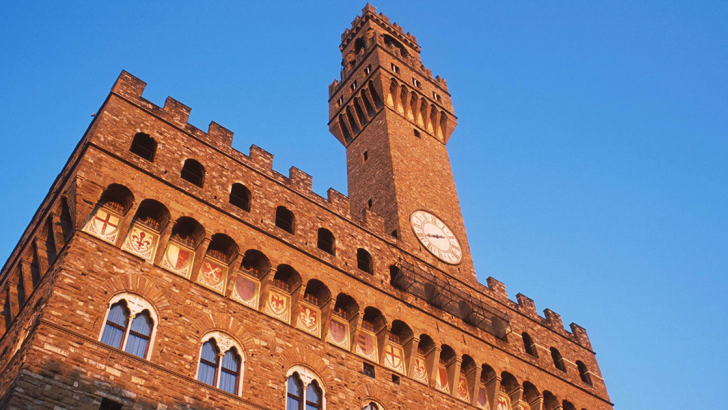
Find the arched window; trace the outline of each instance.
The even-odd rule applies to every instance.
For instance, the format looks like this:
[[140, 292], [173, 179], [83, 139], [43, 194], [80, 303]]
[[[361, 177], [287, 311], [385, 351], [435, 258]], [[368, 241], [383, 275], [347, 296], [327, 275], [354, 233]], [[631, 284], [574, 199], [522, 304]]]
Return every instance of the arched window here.
[[592, 383], [590, 375], [587, 367], [584, 363], [580, 361], [576, 361], [577, 367], [579, 371], [580, 377], [583, 382], [587, 384], [592, 385]]
[[212, 332], [204, 337], [202, 347], [200, 353], [200, 357], [197, 375], [197, 380], [232, 394], [239, 394], [241, 388], [243, 360], [239, 352], [243, 352], [240, 346], [230, 337], [225, 334], [218, 332]]
[[139, 156], [148, 161], [153, 162], [157, 146], [156, 141], [148, 135], [143, 133], [137, 133], [134, 137], [129, 151]]
[[251, 211], [250, 210], [250, 200], [251, 196], [250, 191], [243, 185], [238, 183], [232, 184], [229, 200], [231, 204], [247, 212]]
[[202, 188], [205, 174], [205, 170], [203, 166], [197, 161], [193, 159], [187, 159], [184, 164], [180, 174], [181, 178], [187, 181]]
[[288, 371], [286, 401], [286, 410], [320, 410], [325, 409], [325, 392], [321, 383], [313, 372], [307, 368], [300, 366], [295, 366]]
[[100, 339], [101, 342], [142, 358], [148, 358], [153, 339], [156, 320], [156, 313], [149, 302], [134, 294], [124, 294], [115, 296], [111, 301]]
[[524, 332], [523, 331], [522, 336], [525, 352], [531, 356], [538, 357], [537, 354], [533, 340], [528, 333]]
[[553, 361], [556, 368], [562, 371], [566, 372], [566, 369], [564, 364], [563, 359], [560, 353], [556, 348], [552, 347], [550, 350]]
[[357, 251], [357, 265], [358, 269], [371, 274], [373, 273], [372, 258], [368, 251], [360, 248]]
[[292, 234], [294, 233], [294, 224], [295, 220], [293, 212], [282, 206], [278, 206], [276, 210], [275, 225], [283, 230]]
[[333, 234], [328, 230], [324, 228], [318, 228], [318, 237], [317, 244], [318, 248], [330, 254], [335, 255], [335, 250], [334, 246], [335, 244], [335, 238]]
[[382, 409], [379, 405], [374, 402], [369, 402], [364, 405], [363, 410], [382, 410]]

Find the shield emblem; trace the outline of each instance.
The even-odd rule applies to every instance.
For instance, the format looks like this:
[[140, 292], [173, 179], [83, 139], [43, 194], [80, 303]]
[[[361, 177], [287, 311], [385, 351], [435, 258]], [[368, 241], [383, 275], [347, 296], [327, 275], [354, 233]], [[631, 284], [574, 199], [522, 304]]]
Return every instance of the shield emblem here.
[[90, 219], [84, 229], [85, 231], [94, 235], [106, 241], [113, 243], [115, 242], [118, 234], [121, 217], [111, 212], [104, 208], [99, 208]]
[[251, 280], [248, 279], [243, 276], [238, 275], [236, 282], [235, 290], [237, 296], [241, 301], [248, 302], [252, 301], [257, 295], [257, 284]]
[[487, 401], [486, 393], [484, 385], [479, 387], [477, 402], [478, 406], [482, 408], [487, 409], [489, 408]]
[[227, 267], [207, 257], [203, 262], [198, 277], [198, 282], [214, 290], [221, 292], [224, 287], [224, 280]]
[[413, 368], [413, 374], [414, 378], [426, 384], [428, 383], [428, 380], [425, 361], [424, 357], [420, 356], [416, 356]]
[[460, 398], [467, 401], [469, 398], [467, 386], [467, 382], [466, 378], [462, 375], [460, 375], [459, 378], [458, 382], [457, 393], [459, 397]]
[[357, 353], [373, 361], [378, 362], [377, 354], [377, 350], [375, 336], [367, 331], [361, 329], [358, 337], [357, 344]]
[[139, 226], [135, 224], [130, 231], [124, 245], [124, 249], [149, 261], [153, 259], [156, 249], [158, 241], [158, 237], [157, 235], [139, 227]]
[[190, 270], [194, 257], [194, 252], [174, 242], [170, 242], [167, 249], [163, 263], [164, 267], [173, 271], [185, 277], [189, 277]]
[[384, 356], [385, 360], [384, 361], [386, 366], [387, 366], [394, 370], [404, 373], [403, 360], [403, 351], [399, 346], [388, 344], [385, 348]]
[[328, 341], [341, 347], [345, 349], [349, 349], [348, 337], [349, 339], [348, 330], [348, 324], [340, 321], [332, 317], [329, 327], [329, 331], [327, 339]]
[[319, 335], [319, 311], [315, 308], [304, 304], [301, 305], [301, 310], [298, 317], [298, 327], [303, 330], [304, 330], [317, 336]]
[[436, 376], [436, 386], [438, 389], [446, 391], [449, 390], [449, 385], [447, 375], [447, 371], [445, 367], [443, 366], [438, 366], [438, 370]]
[[505, 397], [501, 396], [500, 395], [497, 406], [497, 410], [509, 410], [508, 401]]
[[271, 291], [268, 296], [267, 303], [267, 313], [287, 323], [291, 322], [290, 321], [290, 311], [289, 296], [277, 292]]

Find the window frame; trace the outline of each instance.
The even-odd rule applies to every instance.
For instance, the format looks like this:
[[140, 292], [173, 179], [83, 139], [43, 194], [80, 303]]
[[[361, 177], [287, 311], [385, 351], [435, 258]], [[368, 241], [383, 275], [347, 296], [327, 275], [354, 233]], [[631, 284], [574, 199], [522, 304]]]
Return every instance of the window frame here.
[[[145, 360], [149, 360], [153, 349], [153, 345], [156, 337], [159, 320], [159, 315], [155, 307], [149, 301], [138, 295], [133, 293], [124, 292], [113, 296], [107, 303], [105, 315], [97, 341], [101, 342], [109, 318], [109, 314], [112, 306], [122, 301], [126, 301], [126, 308], [129, 313], [127, 324], [122, 337], [121, 346], [117, 348], [102, 342], [105, 345], [122, 351]], [[126, 348], [131, 330], [131, 326], [136, 317], [146, 311], [147, 311], [152, 324], [144, 356], [142, 357], [138, 356], [126, 351]], [[111, 326], [121, 330], [117, 324], [111, 322]]]
[[[245, 366], [245, 352], [238, 340], [226, 333], [215, 331], [207, 333], [200, 339], [197, 364], [197, 369], [195, 375], [195, 380], [199, 381], [210, 387], [217, 389], [236, 396], [242, 396], [242, 392]], [[234, 349], [240, 361], [237, 375], [238, 379], [235, 385], [235, 394], [222, 389], [220, 385], [222, 379], [221, 374], [224, 371], [229, 374], [234, 374], [223, 369], [223, 360], [226, 354]], [[205, 344], [211, 340], [213, 340], [219, 351], [217, 364], [209, 362], [208, 360], [202, 358], [202, 350]], [[201, 364], [203, 360], [206, 365], [212, 366], [215, 365], [215, 371], [214, 384], [210, 385], [204, 382], [199, 380]]]
[[[298, 365], [295, 365], [287, 371], [285, 379], [285, 390], [286, 410], [301, 410], [306, 409], [308, 405], [307, 392], [310, 385], [315, 381], [321, 393], [321, 403], [318, 409], [322, 410], [326, 410], [327, 406], [326, 391], [326, 387], [319, 375], [312, 370], [306, 367]], [[299, 409], [288, 409], [287, 402], [289, 395], [288, 385], [289, 379], [296, 373], [302, 385], [302, 395]]]

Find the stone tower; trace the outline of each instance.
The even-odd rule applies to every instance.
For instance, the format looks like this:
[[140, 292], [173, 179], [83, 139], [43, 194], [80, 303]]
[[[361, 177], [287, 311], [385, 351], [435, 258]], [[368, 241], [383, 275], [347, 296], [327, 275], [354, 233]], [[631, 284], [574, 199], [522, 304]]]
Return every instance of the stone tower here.
[[127, 72], [122, 72], [0, 272], [0, 409], [158, 410], [162, 409], [409, 410], [477, 409], [492, 410], [613, 410], [586, 330], [573, 323], [566, 330], [559, 315], [547, 308], [541, 317], [531, 299], [518, 293], [512, 301], [503, 283], [488, 277], [486, 286], [476, 281], [445, 146], [456, 124], [445, 81], [432, 76], [420, 63], [417, 41], [368, 5], [342, 37], [343, 79], [330, 86], [330, 128], [347, 149], [350, 199], [330, 188], [325, 198], [311, 191], [313, 177], [292, 166], [287, 176], [273, 170], [273, 155], [254, 145], [245, 153], [232, 149], [233, 133], [212, 121], [206, 131], [188, 123], [191, 108], [169, 97], [161, 107], [143, 97], [145, 83]]
[[[341, 81], [335, 81], [329, 88], [329, 128], [333, 135], [346, 147], [349, 191], [352, 213], [358, 213], [367, 208], [384, 217], [385, 227], [390, 234], [401, 239], [406, 247], [422, 258], [460, 279], [475, 282], [475, 275], [446, 146], [457, 124], [446, 81], [434, 76], [420, 61], [420, 48], [415, 37], [376, 11], [370, 4], [342, 35], [342, 62]], [[419, 229], [412, 228], [413, 213], [419, 210], [426, 211], [426, 218], [436, 218], [449, 228], [456, 239], [450, 247], [440, 232], [428, 232], [435, 240], [439, 239], [443, 246], [417, 239]]]

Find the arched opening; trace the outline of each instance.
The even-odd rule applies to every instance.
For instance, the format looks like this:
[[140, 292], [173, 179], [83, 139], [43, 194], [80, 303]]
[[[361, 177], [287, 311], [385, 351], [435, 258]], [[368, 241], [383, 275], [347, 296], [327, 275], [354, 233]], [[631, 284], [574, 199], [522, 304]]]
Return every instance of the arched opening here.
[[49, 217], [46, 222], [45, 229], [44, 228], [45, 241], [44, 246], [45, 244], [46, 257], [50, 266], [55, 260], [57, 256], [56, 249], [56, 245], [54, 237], [53, 224], [52, 219]]
[[529, 405], [529, 407], [534, 408], [536, 405], [536, 401], [541, 397], [539, 393], [537, 388], [530, 382], [527, 381], [523, 383], [523, 398]]
[[218, 233], [213, 235], [207, 250], [206, 255], [219, 261], [225, 264], [229, 264], [238, 254], [239, 250], [238, 246], [234, 240], [225, 234]]
[[348, 321], [358, 314], [359, 310], [359, 306], [355, 299], [349, 295], [340, 292], [337, 296], [334, 308], [334, 313], [335, 315]]
[[173, 227], [170, 240], [190, 248], [195, 249], [201, 242], [204, 239], [205, 231], [201, 224], [192, 218], [188, 217], [180, 217], [175, 223]]
[[62, 232], [64, 241], [67, 242], [74, 230], [75, 229], [73, 219], [70, 212], [67, 201], [64, 196], [61, 200], [61, 213], [60, 217], [61, 227]]
[[403, 346], [410, 342], [413, 338], [414, 334], [412, 330], [405, 322], [398, 320], [394, 320], [392, 323], [391, 329], [389, 333], [390, 339], [391, 340]]
[[335, 238], [332, 232], [324, 228], [319, 228], [317, 238], [317, 247], [322, 250], [332, 255], [335, 255]]
[[295, 218], [293, 212], [282, 206], [278, 206], [276, 210], [275, 225], [279, 228], [289, 233], [294, 234], [295, 224]]
[[555, 410], [561, 407], [558, 400], [555, 396], [554, 394], [549, 391], [544, 391], [543, 394], [543, 410]]
[[577, 367], [582, 381], [587, 384], [592, 385], [592, 383], [590, 375], [587, 366], [581, 361], [576, 361]]
[[383, 103], [381, 99], [376, 90], [372, 81], [369, 81], [368, 86], [368, 90], [372, 98], [374, 104], [377, 110], [378, 110], [383, 107]]
[[433, 352], [435, 348], [435, 344], [432, 338], [426, 334], [422, 334], [418, 343], [418, 354], [423, 355], [421, 356], [426, 356]]
[[350, 106], [346, 106], [345, 113], [350, 125], [352, 128], [353, 134], [358, 134], [361, 130], [360, 126], [354, 118]]
[[231, 188], [229, 199], [229, 203], [247, 212], [250, 212], [251, 193], [245, 186], [239, 183], [234, 183]]
[[538, 357], [535, 345], [531, 337], [527, 332], [522, 332], [522, 336], [524, 347], [525, 352], [530, 355], [536, 357]]
[[169, 222], [170, 218], [169, 212], [166, 207], [157, 201], [151, 199], [147, 199], [141, 202], [133, 219], [132, 226], [128, 233], [123, 249], [135, 254], [151, 262], [154, 258], [159, 240], [159, 234], [166, 226]]
[[302, 281], [299, 273], [294, 269], [288, 265], [279, 265], [272, 281], [272, 285], [277, 288], [283, 290], [287, 293], [290, 294], [300, 286]]
[[501, 387], [502, 391], [506, 393], [508, 397], [509, 403], [512, 396], [516, 390], [520, 389], [520, 386], [517, 380], [511, 373], [507, 372], [501, 372]]
[[331, 298], [331, 294], [329, 289], [320, 281], [316, 279], [310, 279], [306, 285], [304, 296], [304, 300], [309, 303], [315, 306], [320, 308], [324, 306], [329, 302]]
[[145, 199], [140, 204], [134, 217], [134, 222], [142, 225], [156, 232], [160, 232], [168, 223], [170, 219], [170, 214], [166, 206], [155, 200], [151, 199]]
[[463, 355], [460, 369], [456, 385], [454, 391], [457, 397], [461, 399], [469, 402], [472, 394], [473, 388], [476, 382], [480, 382], [475, 380], [475, 371], [477, 367], [473, 358], [466, 354]]
[[568, 400], [564, 400], [562, 403], [562, 409], [565, 410], [576, 410], [575, 406], [570, 402]]
[[364, 112], [361, 107], [360, 99], [357, 97], [355, 97], [353, 103], [355, 111], [356, 114], [358, 119], [362, 126], [364, 126], [369, 122], [369, 118], [364, 114]]
[[387, 325], [386, 321], [383, 315], [379, 309], [372, 307], [366, 307], [364, 311], [364, 316], [362, 320], [362, 326], [363, 328], [372, 332], [377, 333]]
[[203, 166], [197, 161], [193, 159], [187, 159], [184, 163], [183, 167], [180, 174], [181, 178], [199, 187], [203, 187], [204, 178], [205, 174], [205, 170]]
[[357, 251], [357, 265], [358, 269], [367, 273], [373, 274], [373, 267], [372, 258], [368, 251], [364, 249], [360, 248]]
[[270, 271], [271, 267], [270, 261], [268, 259], [263, 253], [257, 250], [251, 249], [245, 252], [241, 265], [241, 269], [250, 275], [257, 278], [262, 278]]
[[403, 290], [405, 289], [405, 278], [402, 274], [400, 268], [395, 265], [390, 265], [389, 269], [390, 283], [393, 286], [398, 289]]
[[134, 137], [129, 151], [148, 161], [153, 162], [155, 155], [157, 147], [157, 142], [147, 134], [141, 133], [137, 133]]
[[391, 36], [385, 34], [383, 37], [385, 45], [396, 50], [395, 54], [399, 54], [402, 58], [408, 58], [409, 55], [404, 45], [403, 45], [398, 41]]
[[346, 121], [342, 113], [338, 117], [338, 122], [343, 135], [344, 139], [346, 143], [349, 143], [353, 140], [352, 135], [346, 123]]
[[360, 37], [355, 40], [354, 47], [354, 51], [356, 55], [358, 55], [364, 51], [365, 45], [364, 39]]
[[361, 95], [361, 99], [364, 105], [364, 107], [368, 116], [370, 121], [373, 118], [376, 113], [376, 112], [371, 104], [367, 95], [367, 89], [363, 89], [360, 94]]
[[108, 186], [103, 192], [99, 201], [99, 205], [100, 205], [118, 213], [118, 214], [123, 215], [129, 210], [134, 200], [134, 197], [131, 191], [126, 187], [122, 185], [113, 183]]
[[557, 348], [551, 347], [550, 349], [553, 362], [556, 368], [562, 371], [566, 372], [566, 369], [564, 363], [563, 358]]

